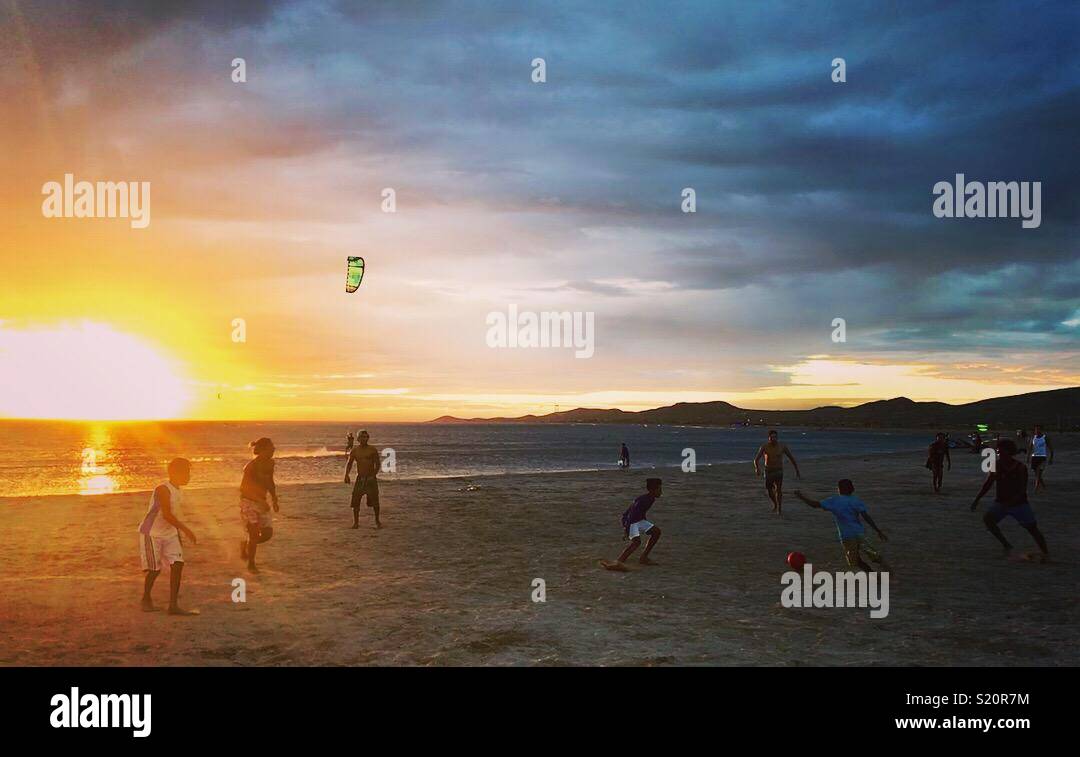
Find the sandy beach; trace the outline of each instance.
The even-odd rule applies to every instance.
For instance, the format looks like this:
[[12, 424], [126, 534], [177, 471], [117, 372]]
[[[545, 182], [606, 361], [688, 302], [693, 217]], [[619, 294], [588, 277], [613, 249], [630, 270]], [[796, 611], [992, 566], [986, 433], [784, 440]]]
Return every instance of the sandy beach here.
[[[992, 492], [975, 515], [967, 509], [983, 478], [976, 455], [955, 451], [942, 496], [933, 495], [922, 455], [896, 454], [804, 460], [801, 484], [788, 466], [784, 520], [776, 518], [750, 464], [717, 465], [689, 473], [663, 469], [664, 495], [649, 514], [665, 533], [653, 556], [659, 565], [617, 574], [598, 568], [598, 559], [615, 557], [622, 546], [619, 515], [644, 486], [645, 470], [382, 482], [384, 529], [376, 531], [370, 518], [352, 531], [346, 484], [283, 486], [274, 539], [260, 550], [261, 574], [248, 575], [237, 553], [240, 531], [235, 490], [187, 490], [184, 514], [200, 540], [187, 548], [182, 603], [202, 611], [197, 618], [176, 618], [138, 610], [142, 582], [135, 529], [146, 507], [147, 493], [0, 500], [0, 665], [783, 665], [1019, 665], [1060, 666], [1080, 663], [1077, 645], [1080, 527], [1080, 443], [1057, 434], [1057, 458], [1047, 472], [1048, 491], [1031, 498], [1054, 559], [1051, 564], [1006, 560], [980, 520]], [[803, 551], [818, 571], [845, 569], [831, 516], [803, 505], [790, 494], [797, 485], [818, 499], [830, 494], [840, 476], [850, 477], [889, 539], [883, 549], [894, 569], [888, 618], [871, 620], [866, 609], [788, 609], [779, 602], [786, 553]], [[1036, 550], [1027, 533], [1007, 519], [1002, 528], [1020, 552]], [[232, 602], [234, 578], [247, 580], [247, 602]], [[534, 578], [546, 581], [546, 603], [532, 602]], [[159, 605], [167, 599], [167, 572], [154, 590]]]

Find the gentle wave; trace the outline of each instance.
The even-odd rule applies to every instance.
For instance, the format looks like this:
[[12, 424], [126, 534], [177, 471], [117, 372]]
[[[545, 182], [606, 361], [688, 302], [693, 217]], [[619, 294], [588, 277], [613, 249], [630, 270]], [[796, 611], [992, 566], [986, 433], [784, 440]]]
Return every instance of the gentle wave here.
[[276, 450], [273, 457], [280, 459], [297, 458], [314, 458], [340, 456], [345, 457], [345, 450], [336, 451], [328, 450], [325, 446], [315, 450], [298, 451]]

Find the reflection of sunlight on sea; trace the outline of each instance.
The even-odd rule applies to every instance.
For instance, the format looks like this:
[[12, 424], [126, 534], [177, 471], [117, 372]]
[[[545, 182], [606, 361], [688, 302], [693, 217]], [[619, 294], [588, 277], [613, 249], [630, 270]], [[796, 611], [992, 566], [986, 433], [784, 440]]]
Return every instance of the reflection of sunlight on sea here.
[[84, 495], [93, 495], [113, 493], [117, 488], [118, 485], [115, 479], [106, 475], [95, 475], [90, 477], [80, 479], [80, 489], [79, 494]]
[[79, 495], [96, 495], [112, 493], [117, 490], [119, 485], [117, 479], [110, 474], [116, 466], [107, 464], [111, 451], [111, 440], [106, 426], [95, 424], [89, 428], [82, 452], [78, 489]]

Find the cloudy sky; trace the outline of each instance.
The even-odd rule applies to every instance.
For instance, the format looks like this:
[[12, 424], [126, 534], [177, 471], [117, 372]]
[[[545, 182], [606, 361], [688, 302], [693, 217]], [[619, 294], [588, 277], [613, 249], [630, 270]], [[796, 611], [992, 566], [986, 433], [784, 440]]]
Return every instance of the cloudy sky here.
[[[681, 401], [724, 399], [748, 407], [804, 407], [898, 396], [955, 402], [1080, 384], [1077, 129], [1080, 118], [1079, 5], [1064, 2], [678, 3], [228, 2], [13, 2], [0, 4], [0, 358], [5, 362], [0, 415], [78, 415], [53, 397], [88, 406], [104, 394], [169, 396], [130, 412], [191, 417], [423, 420], [445, 413], [472, 416], [542, 412], [584, 405], [639, 409]], [[1041, 181], [1042, 224], [1025, 230], [1018, 219], [940, 219], [932, 215], [932, 186], [959, 173], [978, 181]], [[89, 181], [151, 181], [151, 225], [133, 230], [125, 219], [45, 219], [41, 187], [67, 173]], [[486, 345], [487, 314], [518, 310], [595, 312], [595, 354], [587, 360], [566, 349], [492, 349]], [[357, 294], [343, 292], [345, 256], [363, 255], [369, 269]], [[681, 212], [682, 189], [696, 191], [697, 213]], [[397, 212], [382, 212], [382, 189], [396, 190]], [[847, 82], [832, 81], [832, 60], [845, 59]], [[833, 319], [846, 320], [846, 342], [833, 342]], [[536, 57], [546, 61], [546, 83], [531, 79]], [[232, 81], [234, 58], [246, 62], [246, 82]], [[246, 322], [246, 342], [232, 341], [236, 318]]]

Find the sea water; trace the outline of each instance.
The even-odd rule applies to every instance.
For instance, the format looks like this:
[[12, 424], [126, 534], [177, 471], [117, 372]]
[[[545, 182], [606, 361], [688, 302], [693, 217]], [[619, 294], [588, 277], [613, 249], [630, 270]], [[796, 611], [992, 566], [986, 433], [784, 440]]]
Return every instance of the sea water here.
[[[382, 475], [384, 479], [495, 475], [609, 469], [617, 468], [621, 442], [630, 448], [632, 468], [679, 466], [684, 460], [683, 450], [692, 449], [697, 466], [751, 460], [766, 437], [765, 427], [743, 428], [610, 424], [482, 424], [262, 422], [165, 422], [111, 423], [0, 420], [0, 497], [69, 494], [94, 494], [148, 490], [164, 479], [168, 460], [179, 455], [192, 461], [192, 488], [238, 487], [244, 465], [251, 457], [248, 442], [266, 435], [276, 444], [276, 479], [281, 484], [342, 481], [344, 475], [346, 434], [366, 427], [374, 447], [394, 449], [396, 471]], [[931, 439], [927, 432], [780, 428], [780, 436], [799, 460], [827, 455], [923, 450]]]

